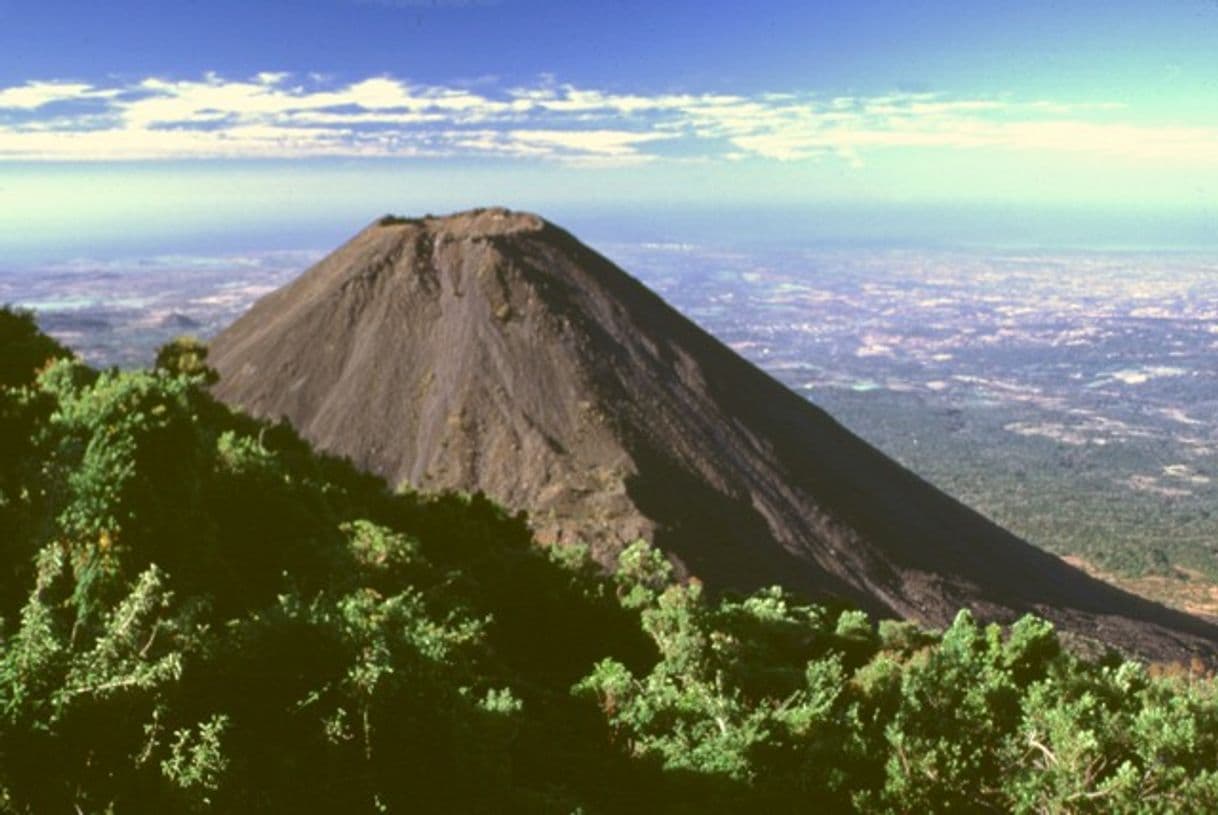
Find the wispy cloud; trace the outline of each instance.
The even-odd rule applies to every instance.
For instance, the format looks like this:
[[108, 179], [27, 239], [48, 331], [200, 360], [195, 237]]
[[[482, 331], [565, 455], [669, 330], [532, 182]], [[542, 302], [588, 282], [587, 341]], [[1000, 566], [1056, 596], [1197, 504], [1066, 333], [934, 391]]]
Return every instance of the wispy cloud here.
[[77, 101], [90, 98], [110, 98], [118, 93], [114, 90], [98, 90], [88, 84], [56, 81], [54, 82], [31, 82], [18, 86], [0, 89], [0, 110], [34, 110], [58, 101]]
[[735, 160], [753, 158], [786, 161], [837, 159], [858, 164], [874, 151], [915, 148], [986, 149], [1090, 154], [1102, 157], [1218, 164], [1218, 125], [1154, 126], [1127, 121], [1121, 105], [1007, 98], [952, 98], [930, 93], [900, 93], [866, 97], [827, 97], [811, 93], [715, 94], [641, 94], [563, 85], [546, 76], [531, 85], [507, 87], [492, 81], [469, 85], [424, 85], [385, 75], [342, 84], [321, 77], [265, 72], [240, 80], [212, 74], [188, 80], [153, 77], [105, 87], [70, 81], [41, 81], [0, 88], [0, 160], [111, 160], [352, 156], [385, 157], [497, 157], [581, 163], [639, 163], [661, 160]]

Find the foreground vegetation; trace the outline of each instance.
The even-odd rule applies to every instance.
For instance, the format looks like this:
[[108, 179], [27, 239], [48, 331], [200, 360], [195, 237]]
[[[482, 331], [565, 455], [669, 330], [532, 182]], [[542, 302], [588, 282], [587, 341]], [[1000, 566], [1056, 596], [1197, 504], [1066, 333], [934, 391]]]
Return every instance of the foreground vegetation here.
[[640, 543], [627, 550], [615, 575], [603, 578], [577, 547], [548, 551], [533, 545], [524, 522], [480, 497], [392, 495], [382, 483], [314, 453], [288, 429], [237, 416], [210, 398], [204, 348], [184, 341], [163, 349], [152, 372], [95, 372], [73, 360], [24, 315], [0, 313], [0, 812], [547, 812], [866, 811], [1170, 812], [1218, 810], [1218, 697], [1214, 683], [1183, 670], [1162, 672], [1114, 657], [1089, 664], [1063, 650], [1050, 624], [1027, 617], [1005, 631], [977, 624], [965, 611], [940, 635], [840, 608], [809, 605], [776, 589], [745, 597], [708, 598], [697, 584], [676, 585], [662, 556]]

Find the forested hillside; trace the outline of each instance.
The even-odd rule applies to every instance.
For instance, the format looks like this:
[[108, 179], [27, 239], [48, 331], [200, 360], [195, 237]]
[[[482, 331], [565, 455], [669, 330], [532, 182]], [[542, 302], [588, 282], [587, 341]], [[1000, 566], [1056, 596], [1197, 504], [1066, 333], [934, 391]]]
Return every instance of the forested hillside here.
[[1129, 812], [1212, 811], [1218, 807], [1218, 698], [1198, 666], [1146, 666], [1111, 654], [1085, 661], [1063, 649], [1050, 624], [1027, 617], [1005, 631], [976, 624], [966, 610], [941, 635], [843, 608], [816, 607], [774, 588], [748, 596], [707, 597], [697, 582], [675, 585], [665, 559], [641, 542], [624, 551], [616, 575], [602, 576], [577, 546], [551, 550], [533, 544], [525, 524], [479, 496], [397, 494], [338, 460], [315, 455], [289, 428], [234, 414], [207, 394], [206, 348], [184, 340], [163, 349], [153, 371], [92, 371], [37, 331], [30, 316], [2, 310], [0, 331], [0, 810], [11, 812], [556, 812], [916, 811]]

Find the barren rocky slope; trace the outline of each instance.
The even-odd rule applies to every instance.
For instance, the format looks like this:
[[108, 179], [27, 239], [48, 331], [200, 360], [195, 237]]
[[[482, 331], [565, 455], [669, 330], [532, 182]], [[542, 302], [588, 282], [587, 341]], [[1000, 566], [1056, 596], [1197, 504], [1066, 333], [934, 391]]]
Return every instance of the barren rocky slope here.
[[212, 358], [221, 375], [216, 395], [259, 416], [287, 418], [313, 443], [393, 482], [423, 489], [480, 490], [512, 508], [526, 509], [541, 540], [588, 542], [604, 562], [637, 536], [653, 539], [685, 571], [716, 589], [749, 589], [775, 582], [817, 597], [841, 597], [872, 611], [942, 625], [966, 605], [987, 619], [1007, 620], [1033, 610], [1064, 628], [1161, 659], [1216, 653], [1218, 628], [1111, 588], [1014, 537], [910, 473], [698, 328], [631, 277], [562, 230], [534, 215], [487, 208], [446, 217], [386, 218], [373, 224], [290, 284], [268, 296], [213, 341]]

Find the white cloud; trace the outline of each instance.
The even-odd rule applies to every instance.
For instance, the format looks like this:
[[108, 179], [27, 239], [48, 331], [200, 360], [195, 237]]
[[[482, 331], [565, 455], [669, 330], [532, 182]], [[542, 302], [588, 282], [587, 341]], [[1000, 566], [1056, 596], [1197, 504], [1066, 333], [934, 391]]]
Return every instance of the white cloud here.
[[23, 85], [0, 89], [0, 109], [33, 110], [54, 102], [79, 100], [89, 98], [99, 98], [112, 97], [118, 91], [97, 91], [89, 84], [66, 82], [30, 82]]
[[506, 135], [516, 143], [556, 147], [575, 152], [605, 157], [620, 157], [635, 154], [637, 145], [657, 140], [673, 138], [674, 134], [637, 132], [617, 130], [511, 130]]
[[660, 159], [688, 161], [763, 159], [782, 161], [816, 160], [832, 156], [854, 166], [881, 150], [941, 148], [1089, 154], [1106, 160], [1191, 162], [1209, 167], [1218, 165], [1218, 125], [1156, 126], [1116, 121], [1125, 109], [1117, 103], [948, 97], [931, 93], [828, 97], [792, 92], [755, 94], [625, 93], [561, 84], [547, 76], [530, 86], [504, 88], [494, 79], [468, 85], [419, 85], [391, 76], [372, 76], [344, 85], [324, 76], [265, 71], [247, 79], [228, 79], [211, 73], [192, 80], [152, 77], [106, 88], [67, 80], [34, 82], [0, 89], [0, 160], [133, 160], [155, 158], [241, 158], [329, 156], [482, 156], [528, 158], [581, 163], [637, 163]]

